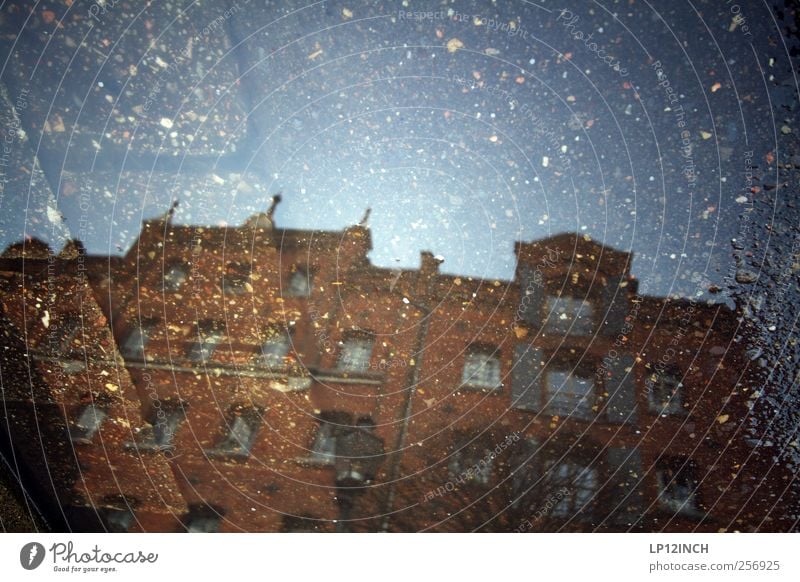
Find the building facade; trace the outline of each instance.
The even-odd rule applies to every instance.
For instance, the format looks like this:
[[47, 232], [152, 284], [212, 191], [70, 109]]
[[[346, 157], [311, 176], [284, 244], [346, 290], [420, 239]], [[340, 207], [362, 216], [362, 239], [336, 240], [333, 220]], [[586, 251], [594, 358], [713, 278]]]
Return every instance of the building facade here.
[[[383, 269], [370, 264], [371, 234], [366, 222], [335, 232], [289, 230], [275, 226], [274, 207], [235, 228], [174, 225], [171, 214], [144, 223], [137, 241], [125, 256], [86, 256], [75, 242], [57, 256], [33, 242], [10, 247], [2, 257], [3, 313], [7, 348], [3, 364], [8, 445], [28, 468], [27, 480], [73, 530], [155, 531], [782, 531], [791, 526], [777, 505], [792, 477], [763, 456], [744, 428], [758, 388], [749, 382], [744, 344], [737, 339], [737, 314], [727, 306], [706, 301], [641, 296], [630, 272], [632, 256], [569, 233], [518, 245], [514, 280], [486, 280], [441, 273], [440, 259], [424, 251], [419, 269]], [[49, 432], [30, 433], [44, 424]]]

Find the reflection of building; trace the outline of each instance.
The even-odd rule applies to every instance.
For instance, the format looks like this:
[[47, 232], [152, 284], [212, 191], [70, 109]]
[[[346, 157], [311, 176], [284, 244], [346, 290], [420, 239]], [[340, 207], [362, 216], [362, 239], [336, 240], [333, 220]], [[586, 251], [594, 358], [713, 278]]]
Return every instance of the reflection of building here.
[[[34, 244], [9, 248], [0, 265], [7, 346], [2, 373], [15, 379], [5, 395], [15, 453], [31, 468], [27, 477], [43, 498], [57, 501], [73, 529], [106, 527], [136, 531], [292, 531], [461, 529], [518, 530], [779, 530], [788, 528], [777, 502], [787, 483], [781, 469], [760, 463], [740, 424], [755, 388], [747, 384], [734, 313], [722, 305], [639, 296], [629, 271], [631, 256], [573, 234], [517, 245], [518, 264], [514, 282], [439, 274], [439, 260], [424, 252], [419, 270], [386, 270], [370, 265], [371, 232], [361, 224], [336, 233], [274, 229], [271, 211], [233, 229], [174, 225], [170, 216], [144, 223], [138, 242], [125, 257], [84, 257], [76, 244], [54, 259]], [[44, 485], [54, 470], [60, 475], [51, 489]], [[89, 282], [78, 278], [85, 264]]]

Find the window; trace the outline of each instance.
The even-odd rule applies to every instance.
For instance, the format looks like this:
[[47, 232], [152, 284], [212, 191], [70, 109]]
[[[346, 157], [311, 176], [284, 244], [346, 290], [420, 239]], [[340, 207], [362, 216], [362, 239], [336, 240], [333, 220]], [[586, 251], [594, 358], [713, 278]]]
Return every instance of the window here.
[[187, 533], [214, 533], [219, 531], [221, 519], [221, 515], [219, 511], [213, 508], [205, 506], [195, 506], [190, 511], [186, 519], [185, 529]]
[[298, 269], [291, 273], [287, 292], [289, 296], [308, 297], [311, 293], [313, 275], [302, 269]]
[[223, 276], [222, 281], [222, 289], [224, 294], [229, 295], [241, 295], [253, 291], [249, 277], [245, 272], [244, 268], [238, 265], [229, 265], [226, 272]]
[[322, 522], [323, 521], [309, 516], [293, 516], [285, 515], [282, 521], [281, 533], [313, 533], [323, 531]]
[[254, 410], [249, 409], [240, 412], [234, 416], [227, 426], [228, 433], [220, 444], [216, 447], [216, 451], [222, 453], [246, 456], [250, 454], [258, 429], [260, 422], [259, 414]]
[[128, 509], [106, 509], [103, 513], [103, 520], [107, 532], [122, 533], [127, 532], [133, 523], [134, 519], [134, 515], [132, 511]]
[[555, 331], [582, 334], [593, 333], [593, 312], [592, 305], [586, 300], [568, 296], [548, 296], [546, 303], [548, 327]]
[[466, 353], [462, 377], [462, 385], [484, 388], [496, 388], [500, 386], [500, 360], [489, 350], [477, 350]]
[[181, 264], [172, 264], [166, 271], [164, 275], [164, 291], [176, 291], [180, 289], [186, 281], [188, 277], [188, 272], [186, 266]]
[[655, 374], [648, 380], [649, 393], [648, 398], [651, 411], [655, 413], [664, 415], [679, 414], [683, 412], [683, 386], [680, 380], [681, 375], [679, 371], [672, 369], [659, 374]]
[[326, 421], [320, 424], [311, 448], [310, 459], [321, 464], [333, 464], [336, 456], [336, 427]]
[[218, 345], [222, 341], [223, 335], [221, 331], [221, 327], [212, 322], [205, 322], [199, 326], [197, 338], [191, 346], [188, 356], [189, 360], [199, 363], [208, 361], [212, 356]]
[[56, 324], [58, 326], [51, 330], [52, 336], [52, 343], [50, 347], [55, 351], [56, 355], [65, 356], [74, 355], [82, 346], [81, 338], [83, 330], [82, 321], [78, 315], [68, 315]]
[[138, 444], [131, 446], [139, 448], [157, 450], [172, 450], [174, 437], [180, 423], [184, 417], [184, 410], [174, 403], [163, 403], [160, 408], [154, 411], [151, 415], [150, 425], [143, 430], [143, 435]]
[[[550, 467], [550, 482], [556, 487], [552, 488], [554, 492], [558, 490], [557, 495], [560, 499], [551, 511], [553, 516], [569, 518], [584, 510], [590, 502], [597, 488], [598, 476], [596, 469], [585, 467], [575, 463], [567, 462]], [[565, 492], [564, 496], [559, 494]]]
[[125, 359], [143, 361], [145, 357], [145, 349], [153, 333], [155, 324], [150, 322], [143, 322], [140, 326], [132, 328], [126, 337], [122, 345], [121, 353]]
[[73, 441], [90, 441], [98, 430], [107, 416], [106, 410], [94, 404], [90, 404], [81, 408], [77, 418], [74, 422], [69, 433]]
[[695, 478], [694, 468], [691, 463], [685, 459], [674, 459], [659, 464], [656, 471], [659, 494], [659, 503], [665, 508], [676, 513], [691, 514], [697, 511], [696, 496], [697, 482]]
[[562, 415], [580, 418], [588, 418], [592, 416], [595, 397], [593, 382], [591, 378], [581, 377], [567, 371], [552, 370], [547, 375], [547, 400], [546, 404], [548, 414]]
[[[352, 417], [349, 413], [336, 411], [326, 411], [321, 414], [319, 427], [315, 435], [310, 448], [310, 454], [308, 460], [318, 464], [333, 464], [336, 456], [337, 446], [337, 438], [340, 433], [350, 430], [352, 425]], [[359, 426], [366, 426], [366, 419], [359, 419]]]
[[341, 343], [341, 348], [337, 365], [337, 369], [344, 371], [359, 372], [364, 372], [369, 369], [372, 351], [373, 350], [374, 338], [367, 336], [360, 335], [348, 337]]
[[288, 335], [284, 333], [275, 333], [264, 342], [261, 346], [261, 363], [270, 367], [274, 367], [279, 368], [285, 366], [286, 362], [286, 358], [290, 349], [290, 343]]
[[486, 449], [477, 449], [471, 450], [462, 448], [451, 455], [448, 467], [450, 479], [455, 480], [463, 480], [476, 485], [485, 486], [489, 484], [491, 479], [493, 467], [493, 451]]

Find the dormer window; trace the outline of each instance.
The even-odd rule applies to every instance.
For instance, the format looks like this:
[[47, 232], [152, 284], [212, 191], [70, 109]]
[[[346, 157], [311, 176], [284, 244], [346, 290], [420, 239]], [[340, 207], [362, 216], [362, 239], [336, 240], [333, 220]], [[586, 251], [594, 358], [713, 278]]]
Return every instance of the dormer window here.
[[560, 296], [550, 295], [546, 301], [546, 320], [548, 328], [553, 331], [580, 335], [592, 333], [594, 329], [593, 320], [593, 308], [590, 302], [585, 299], [564, 295]]

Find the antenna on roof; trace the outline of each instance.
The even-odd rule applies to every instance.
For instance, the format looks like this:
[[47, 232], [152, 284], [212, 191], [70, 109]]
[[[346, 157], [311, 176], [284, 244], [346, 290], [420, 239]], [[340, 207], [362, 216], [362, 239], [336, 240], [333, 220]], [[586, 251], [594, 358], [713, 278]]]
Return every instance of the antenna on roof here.
[[278, 204], [282, 201], [282, 191], [272, 196], [272, 202], [269, 209], [267, 213], [268, 218], [272, 221], [275, 212]]
[[179, 205], [179, 201], [176, 197], [176, 199], [174, 199], [165, 217], [168, 224], [171, 224], [175, 211]]
[[371, 213], [371, 209], [372, 208], [368, 207], [365, 212], [360, 222], [359, 221], [359, 226], [366, 227], [369, 218]]

